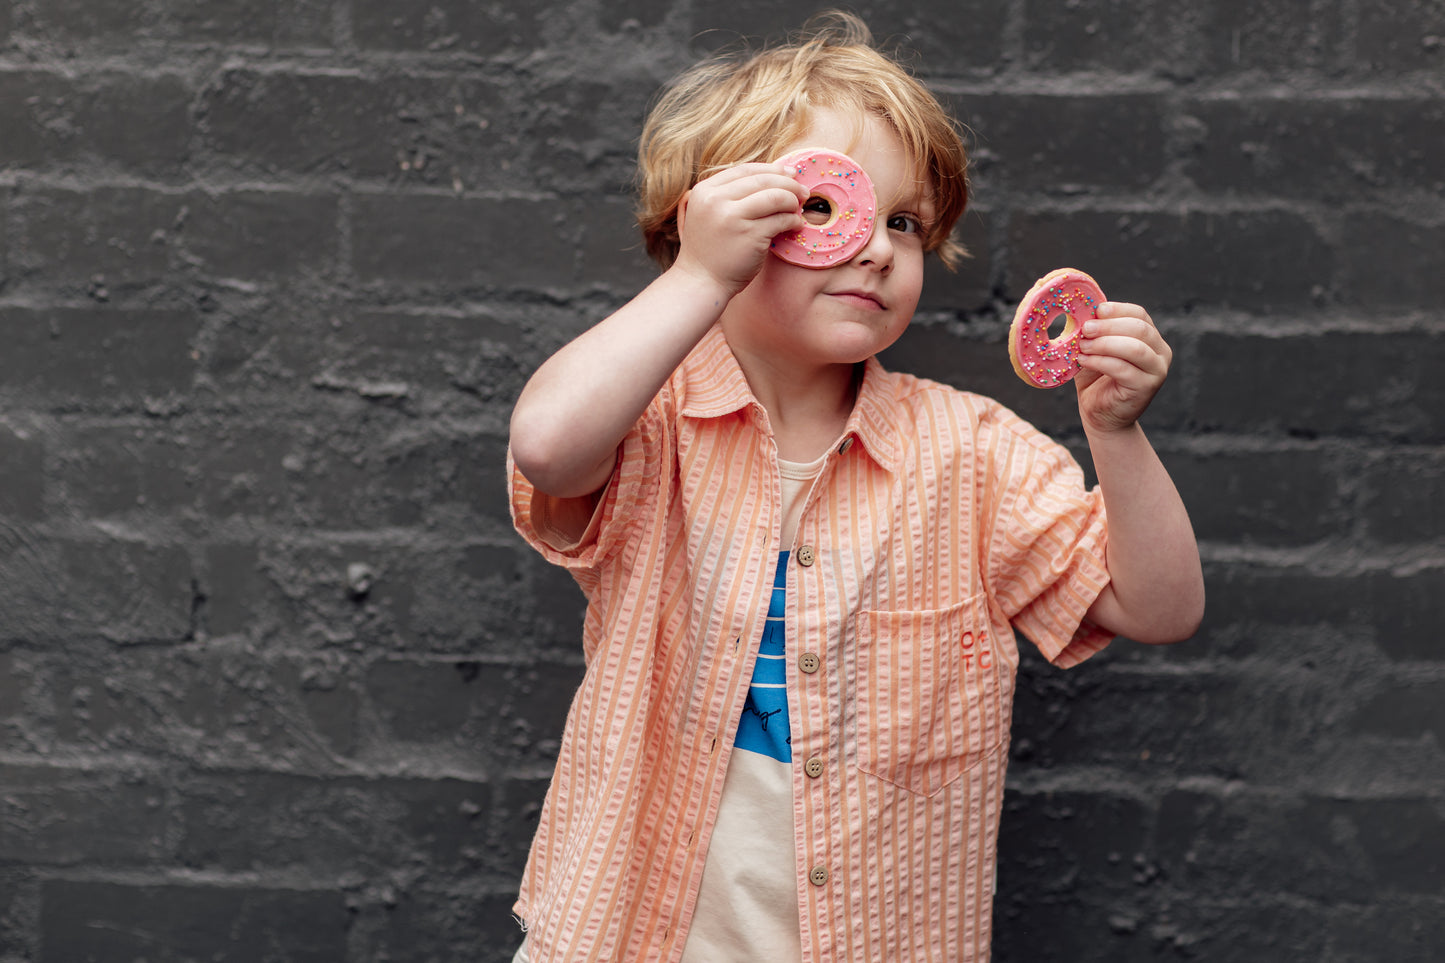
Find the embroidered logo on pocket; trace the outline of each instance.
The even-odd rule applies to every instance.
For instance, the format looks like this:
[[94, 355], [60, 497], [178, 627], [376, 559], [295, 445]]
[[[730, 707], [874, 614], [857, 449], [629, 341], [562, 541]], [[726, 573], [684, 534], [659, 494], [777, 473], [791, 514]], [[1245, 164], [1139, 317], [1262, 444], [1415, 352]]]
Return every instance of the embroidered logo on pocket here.
[[858, 614], [858, 766], [862, 770], [919, 794], [934, 795], [1005, 743], [1009, 729], [1012, 668], [992, 645], [981, 599], [971, 599], [947, 609], [920, 611], [865, 611]]

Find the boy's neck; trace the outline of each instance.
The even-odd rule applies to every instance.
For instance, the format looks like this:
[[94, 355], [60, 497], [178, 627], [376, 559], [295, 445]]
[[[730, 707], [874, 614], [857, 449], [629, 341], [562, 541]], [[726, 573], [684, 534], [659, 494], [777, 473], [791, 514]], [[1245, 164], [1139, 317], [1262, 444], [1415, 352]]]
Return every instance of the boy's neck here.
[[840, 438], [853, 409], [861, 381], [862, 365], [847, 364], [810, 367], [780, 363], [773, 359], [751, 357], [734, 349], [734, 354], [753, 394], [767, 412], [780, 459], [808, 463], [818, 458]]

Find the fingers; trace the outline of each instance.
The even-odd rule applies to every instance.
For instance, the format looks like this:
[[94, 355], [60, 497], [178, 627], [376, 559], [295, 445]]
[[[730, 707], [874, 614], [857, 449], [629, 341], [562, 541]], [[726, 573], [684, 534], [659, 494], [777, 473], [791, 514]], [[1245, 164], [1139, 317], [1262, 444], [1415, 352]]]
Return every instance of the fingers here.
[[1099, 306], [1098, 317], [1084, 323], [1080, 345], [1081, 363], [1089, 362], [1086, 366], [1099, 373], [1134, 381], [1128, 369], [1133, 368], [1146, 377], [1162, 379], [1167, 373], [1172, 361], [1172, 351], [1145, 310], [1137, 305], [1109, 302]]
[[688, 271], [704, 273], [731, 291], [741, 290], [759, 270], [774, 236], [803, 226], [801, 207], [808, 193], [781, 165], [754, 163], [727, 168], [697, 183], [684, 198], [678, 212], [680, 247], [677, 262]]

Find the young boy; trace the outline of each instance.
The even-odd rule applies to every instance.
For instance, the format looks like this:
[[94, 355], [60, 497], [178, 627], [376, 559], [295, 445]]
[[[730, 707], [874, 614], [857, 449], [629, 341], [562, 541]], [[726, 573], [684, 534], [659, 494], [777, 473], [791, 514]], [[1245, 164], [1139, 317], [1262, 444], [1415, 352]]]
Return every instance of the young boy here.
[[[1171, 353], [1142, 307], [1109, 302], [1085, 328], [1077, 399], [1101, 486], [1090, 493], [1066, 451], [987, 398], [883, 370], [874, 357], [907, 327], [920, 295], [925, 253], [958, 254], [949, 234], [966, 204], [965, 153], [954, 126], [934, 98], [894, 62], [874, 51], [859, 21], [836, 15], [802, 41], [742, 59], [713, 59], [685, 75], [651, 112], [641, 144], [641, 225], [663, 273], [634, 299], [546, 361], [521, 393], [511, 424], [512, 502], [517, 529], [551, 561], [569, 568], [589, 599], [583, 634], [588, 670], [572, 709], [516, 909], [528, 932], [518, 960], [982, 961], [988, 959], [995, 853], [1020, 629], [1058, 666], [1076, 665], [1120, 633], [1148, 643], [1187, 638], [1202, 616], [1202, 577], [1191, 527], [1175, 489], [1136, 421], [1166, 378]], [[870, 176], [879, 200], [875, 231], [854, 258], [824, 270], [796, 266], [768, 253], [771, 238], [802, 227], [807, 193], [775, 159], [804, 146], [845, 152]]]

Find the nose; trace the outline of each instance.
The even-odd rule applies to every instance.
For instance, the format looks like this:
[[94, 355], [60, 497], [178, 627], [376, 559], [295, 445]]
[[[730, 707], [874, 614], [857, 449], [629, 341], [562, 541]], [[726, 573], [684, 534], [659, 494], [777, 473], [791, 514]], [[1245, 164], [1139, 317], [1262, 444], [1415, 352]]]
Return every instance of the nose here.
[[854, 262], [860, 266], [870, 267], [885, 274], [892, 270], [895, 252], [890, 233], [886, 226], [876, 224], [867, 244], [854, 256]]

